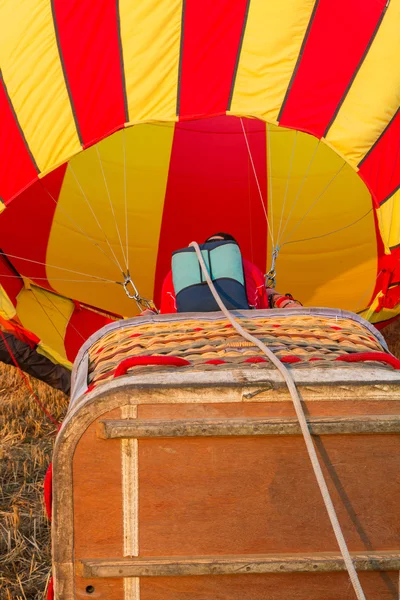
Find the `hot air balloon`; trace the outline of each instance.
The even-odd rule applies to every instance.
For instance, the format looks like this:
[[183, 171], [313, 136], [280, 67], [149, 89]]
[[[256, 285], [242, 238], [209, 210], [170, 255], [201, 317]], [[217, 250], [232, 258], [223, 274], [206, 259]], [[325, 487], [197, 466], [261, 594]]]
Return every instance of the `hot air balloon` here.
[[[0, 10], [0, 324], [24, 334], [54, 361], [71, 364], [85, 339], [105, 324], [135, 315], [152, 302], [159, 306], [162, 282], [170, 267], [172, 251], [223, 229], [238, 239], [243, 255], [255, 263], [282, 292], [290, 292], [307, 306], [341, 308], [356, 312], [381, 327], [400, 314], [400, 0], [202, 0], [117, 0], [3, 0]], [[210, 409], [195, 387], [181, 389], [171, 377], [158, 374], [150, 385], [162, 387], [149, 397], [146, 378], [141, 389], [125, 376], [129, 368], [143, 364], [143, 356], [130, 356], [109, 368], [122, 339], [117, 323], [82, 349], [76, 364], [74, 395], [56, 446], [53, 558], [57, 599], [95, 593], [111, 599], [164, 596], [150, 575], [171, 575], [148, 560], [141, 572], [139, 549], [147, 559], [176, 555], [184, 557], [172, 575], [187, 574], [168, 596], [212, 597], [216, 587], [203, 588], [196, 575], [223, 573], [234, 597], [245, 598], [247, 589], [237, 572], [252, 569], [247, 551], [262, 553], [278, 547], [285, 554], [299, 543], [301, 551], [332, 548], [331, 529], [320, 539], [310, 518], [321, 504], [313, 486], [296, 489], [303, 503], [293, 503], [292, 488], [274, 496], [283, 464], [285, 481], [293, 476], [292, 462], [269, 450], [248, 461], [255, 445], [241, 453], [228, 441], [221, 461], [209, 465], [207, 456], [218, 456], [219, 439], [205, 442], [198, 437], [226, 436], [225, 418], [238, 417], [244, 443], [248, 444], [248, 419], [283, 415], [279, 402], [260, 395], [260, 374], [249, 369], [246, 389], [225, 371], [201, 374]], [[387, 436], [374, 453], [357, 436], [344, 444], [339, 437], [332, 442], [339, 469], [355, 454], [368, 469], [351, 462], [345, 493], [358, 497], [356, 486], [374, 484], [365, 507], [372, 543], [360, 526], [361, 509], [349, 515], [351, 544], [363, 549], [396, 547], [397, 539], [391, 524], [392, 498], [396, 496], [396, 436]], [[355, 385], [336, 397], [360, 411], [345, 433], [376, 432], [374, 418], [365, 418], [365, 388], [387, 418], [377, 420], [380, 433], [398, 431], [398, 416], [387, 414], [399, 387], [396, 372], [368, 368], [363, 387]], [[170, 449], [163, 459], [164, 446], [139, 437], [164, 437], [172, 417], [184, 419], [185, 435], [193, 426], [193, 415], [201, 421], [192, 453]], [[218, 523], [232, 529], [215, 539], [216, 526], [204, 537], [204, 508], [216, 492], [207, 486], [218, 468], [237, 509], [217, 500]], [[311, 588], [302, 588], [303, 598], [331, 593], [330, 582], [314, 592], [314, 565], [323, 571], [343, 568], [336, 558], [316, 556], [322, 563], [309, 563]], [[384, 340], [372, 329], [352, 324], [369, 349], [396, 368], [395, 358], [385, 355]], [[393, 593], [394, 582], [377, 576], [365, 581], [376, 598]], [[259, 494], [250, 494], [262, 463], [273, 476]], [[260, 508], [268, 505], [276, 535], [266, 536], [260, 525]], [[290, 527], [281, 506], [297, 509], [306, 534]], [[201, 559], [212, 547], [215, 554], [206, 564], [185, 558], [192, 540]], [[378, 555], [388, 573], [398, 570], [398, 553]], [[243, 559], [217, 567], [218, 556], [230, 552], [233, 544]], [[135, 318], [123, 330], [125, 350], [135, 344]], [[165, 416], [161, 431], [154, 435], [142, 420]], [[193, 536], [181, 531], [187, 504], [191, 505]], [[301, 446], [289, 441], [291, 458], [302, 471]], [[172, 463], [176, 466], [175, 475], [150, 479]], [[261, 577], [253, 590], [257, 598], [265, 595], [265, 580]], [[286, 567], [277, 557], [274, 569], [279, 581]], [[296, 577], [281, 594], [298, 594]], [[317, 407], [325, 416], [331, 389]], [[146, 350], [155, 340], [144, 324]], [[330, 597], [341, 597], [340, 575]], [[286, 433], [297, 428], [297, 421], [288, 416]], [[190, 364], [185, 358], [171, 357], [176, 367]], [[246, 528], [237, 516], [245, 512], [252, 525]], [[200, 330], [214, 328], [203, 315]], [[155, 320], [162, 332], [172, 321]], [[203, 410], [216, 421], [203, 425]], [[224, 392], [237, 399], [225, 406]], [[374, 386], [375, 376], [391, 386]], [[271, 594], [280, 587], [268, 578]], [[175, 495], [171, 511], [164, 503]], [[377, 555], [368, 554], [373, 569]], [[342, 436], [342, 422], [334, 422]], [[365, 565], [365, 555], [354, 559]]]
[[74, 2], [29, 0], [3, 3], [0, 9], [0, 165], [1, 315], [38, 336], [42, 350], [60, 361], [71, 361], [86, 337], [109, 320], [137, 314], [136, 294], [158, 303], [162, 280], [170, 266], [171, 251], [222, 228], [237, 236], [244, 254], [266, 273], [275, 267], [279, 290], [290, 292], [308, 306], [334, 306], [357, 312], [381, 326], [399, 314], [400, 175], [399, 44], [400, 3], [396, 0], [350, 1], [287, 0], [277, 3], [240, 0], [236, 2], [145, 1], [133, 8], [129, 2]]

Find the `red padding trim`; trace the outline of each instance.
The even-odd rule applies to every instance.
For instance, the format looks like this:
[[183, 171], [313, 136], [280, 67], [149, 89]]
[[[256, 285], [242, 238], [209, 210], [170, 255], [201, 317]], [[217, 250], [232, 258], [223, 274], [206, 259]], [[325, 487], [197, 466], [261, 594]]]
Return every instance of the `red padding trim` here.
[[211, 364], [213, 365], [226, 364], [226, 361], [218, 359], [212, 359], [210, 360], [205, 362], [204, 364]]
[[248, 363], [256, 363], [267, 362], [267, 360], [261, 357], [250, 357], [243, 362]]
[[52, 463], [50, 463], [45, 476], [44, 483], [44, 499], [46, 511], [49, 520], [51, 521], [52, 515]]
[[114, 379], [120, 376], [126, 374], [128, 369], [134, 366], [160, 365], [181, 366], [186, 366], [191, 364], [190, 362], [184, 359], [178, 357], [162, 356], [141, 356], [137, 357], [131, 357], [124, 360], [119, 364], [114, 373]]
[[47, 600], [54, 600], [54, 590], [53, 577], [51, 577], [49, 581], [49, 583], [47, 593]]
[[336, 361], [351, 362], [375, 361], [382, 362], [386, 363], [390, 365], [394, 368], [400, 370], [400, 360], [390, 354], [386, 354], [385, 352], [364, 352], [366, 353], [361, 353], [344, 355], [340, 356], [335, 359]]
[[287, 356], [280, 357], [280, 361], [284, 363], [293, 363], [302, 362], [302, 359], [298, 357], [290, 355], [285, 355]]

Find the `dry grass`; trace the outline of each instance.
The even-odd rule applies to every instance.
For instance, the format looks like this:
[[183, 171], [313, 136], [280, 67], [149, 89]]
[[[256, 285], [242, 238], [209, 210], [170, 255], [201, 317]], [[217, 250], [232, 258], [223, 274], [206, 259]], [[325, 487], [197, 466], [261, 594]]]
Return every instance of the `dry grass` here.
[[[40, 600], [45, 597], [50, 569], [50, 528], [44, 511], [43, 498], [43, 479], [50, 460], [55, 436], [55, 428], [42, 413], [33, 400], [29, 398], [29, 391], [14, 368], [0, 365], [0, 479], [1, 483], [0, 498], [0, 600]], [[41, 400], [52, 414], [59, 420], [63, 418], [68, 402], [65, 396], [52, 390], [48, 386], [32, 380], [35, 388]], [[400, 358], [400, 322], [388, 327], [384, 332], [392, 352]]]
[[[51, 457], [56, 428], [46, 417], [30, 396], [29, 391], [18, 372], [12, 367], [8, 367], [0, 364], [0, 567], [0, 600], [40, 600], [45, 597], [50, 569], [50, 528], [45, 513], [43, 499], [43, 479]], [[61, 393], [54, 391], [46, 385], [32, 379], [33, 386], [45, 406], [58, 420], [62, 419], [67, 409], [68, 399]]]

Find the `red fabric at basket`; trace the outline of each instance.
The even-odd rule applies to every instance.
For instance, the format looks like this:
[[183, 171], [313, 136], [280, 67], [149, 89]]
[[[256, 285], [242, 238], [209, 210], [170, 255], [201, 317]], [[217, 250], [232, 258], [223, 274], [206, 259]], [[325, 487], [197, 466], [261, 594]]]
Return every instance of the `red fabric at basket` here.
[[44, 483], [44, 498], [46, 513], [50, 521], [52, 516], [52, 463], [50, 463], [45, 476]]
[[54, 600], [54, 592], [53, 577], [51, 577], [49, 581], [49, 583], [47, 593], [47, 600]]
[[393, 355], [382, 352], [363, 352], [365, 353], [349, 354], [340, 356], [335, 359], [337, 361], [352, 362], [375, 361], [387, 363], [396, 369], [400, 369], [400, 360], [393, 356]]
[[178, 357], [164, 356], [139, 356], [137, 357], [131, 357], [124, 360], [119, 364], [114, 373], [114, 378], [121, 376], [126, 374], [128, 369], [134, 366], [162, 365], [173, 366], [177, 366], [177, 367], [190, 365], [191, 363], [184, 359]]

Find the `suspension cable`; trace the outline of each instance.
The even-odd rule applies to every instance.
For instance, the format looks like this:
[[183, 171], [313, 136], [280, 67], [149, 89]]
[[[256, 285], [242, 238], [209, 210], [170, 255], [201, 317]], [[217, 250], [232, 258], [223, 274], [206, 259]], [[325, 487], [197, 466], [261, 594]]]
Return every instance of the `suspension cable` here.
[[339, 228], [320, 235], [313, 236], [306, 238], [289, 241], [283, 242], [282, 247], [286, 245], [303, 242], [326, 237], [345, 230], [355, 225], [361, 221], [365, 218], [371, 213], [372, 209], [371, 207], [365, 214], [358, 218], [354, 221], [344, 226]]
[[59, 204], [52, 194], [44, 185], [42, 179], [38, 179], [41, 185], [48, 195], [50, 199], [54, 202], [57, 207], [57, 210], [61, 210], [71, 222], [83, 236], [87, 239], [104, 254], [104, 255], [114, 266], [115, 262], [113, 257], [108, 254], [93, 238], [86, 233], [83, 229], [70, 215], [61, 204]]
[[290, 372], [277, 357], [263, 342], [246, 331], [226, 308], [214, 286], [197, 242], [193, 242], [189, 245], [194, 248], [204, 276], [211, 292], [220, 309], [228, 320], [240, 335], [258, 347], [269, 359], [282, 375], [286, 383], [291, 396], [309, 456], [323, 499], [337, 541], [354, 590], [358, 600], [366, 600], [365, 596], [343, 535], [331, 497], [322, 471], [314, 445], [302, 405], [301, 399], [294, 380]]
[[[85, 342], [86, 338], [76, 327], [72, 322], [71, 324], [70, 318], [65, 315], [52, 299], [52, 295], [54, 295], [51, 291], [45, 294], [46, 301], [47, 299], [52, 306], [53, 306], [66, 322], [81, 338]], [[57, 328], [55, 324], [51, 319], [50, 315], [46, 311], [44, 306], [36, 295], [33, 286], [31, 289], [37, 301], [40, 305], [52, 323], [55, 328]], [[37, 289], [39, 294], [41, 292], [40, 288]]]
[[240, 121], [245, 141], [248, 153], [252, 168], [258, 191], [261, 203], [262, 208], [264, 213], [272, 243], [274, 246], [274, 240], [271, 229], [266, 207], [257, 173], [251, 150], [248, 139], [244, 126], [243, 120], [240, 116]]
[[103, 164], [98, 146], [97, 144], [95, 147], [99, 162], [104, 182], [107, 194], [111, 212], [114, 220], [114, 223], [118, 238], [120, 246], [123, 259], [125, 263], [127, 269], [128, 269], [127, 265], [127, 261], [124, 250], [121, 237], [119, 228], [115, 212], [113, 203], [111, 197], [104, 169]]
[[308, 176], [310, 170], [320, 145], [320, 140], [317, 140], [317, 143], [301, 182], [291, 207], [287, 218], [281, 233], [280, 240], [282, 245], [283, 240], [286, 229], [290, 220], [295, 207], [300, 196]]
[[129, 274], [129, 219], [127, 197], [127, 172], [126, 149], [126, 143], [125, 128], [122, 132], [123, 142], [123, 158], [124, 170], [123, 168], [124, 174], [124, 196], [125, 218], [125, 231], [126, 253], [126, 259], [127, 271]]
[[102, 233], [107, 244], [114, 258], [114, 261], [116, 265], [123, 275], [124, 272], [108, 238], [100, 223], [98, 218], [92, 206], [83, 189], [83, 188], [78, 179], [74, 169], [73, 170], [72, 162], [69, 162], [69, 167], [74, 177], [82, 195], [86, 203], [89, 208], [96, 223], [98, 227]]
[[296, 129], [294, 136], [291, 155], [290, 159], [288, 175], [286, 179], [286, 183], [283, 203], [282, 206], [278, 232], [277, 236], [277, 240], [276, 244], [279, 245], [280, 241], [280, 235], [283, 221], [284, 213], [285, 208], [288, 194], [290, 181], [293, 167], [295, 153], [297, 142], [297, 137], [298, 133]]
[[294, 233], [302, 223], [306, 217], [316, 205], [320, 199], [339, 175], [347, 163], [346, 164], [345, 160], [339, 169], [331, 179], [322, 191], [317, 197], [308, 209], [303, 215], [302, 217], [291, 230], [288, 236], [288, 240], [285, 243], [286, 245]]
[[[4, 256], [7, 258], [12, 258], [31, 263], [36, 264], [55, 269], [61, 270], [75, 274], [80, 275], [98, 280], [102, 282], [113, 283], [119, 283], [119, 282], [98, 276], [70, 269], [63, 267], [53, 265], [39, 261], [22, 257], [4, 252], [5, 251], [0, 251], [0, 256]], [[41, 278], [46, 280], [48, 278]]]
[[267, 123], [266, 131], [267, 141], [267, 178], [268, 200], [268, 205], [270, 209], [271, 220], [272, 236], [273, 241], [274, 239], [274, 209], [273, 196], [272, 173], [272, 164], [271, 141], [271, 132], [269, 123]]
[[[110, 283], [114, 284], [118, 282], [110, 280], [96, 280], [92, 281], [84, 279], [69, 279], [63, 278], [51, 277], [51, 281], [58, 281], [72, 283]], [[38, 277], [34, 275], [12, 275], [0, 274], [0, 280], [4, 278], [8, 278], [21, 280], [23, 278], [32, 280], [33, 281], [48, 281], [48, 277]]]
[[40, 307], [45, 316], [49, 321], [54, 329], [61, 340], [63, 345], [64, 345], [64, 338], [62, 334], [51, 317], [46, 309], [42, 303], [38, 298], [33, 288], [31, 288], [31, 290], [35, 299], [37, 303]]

